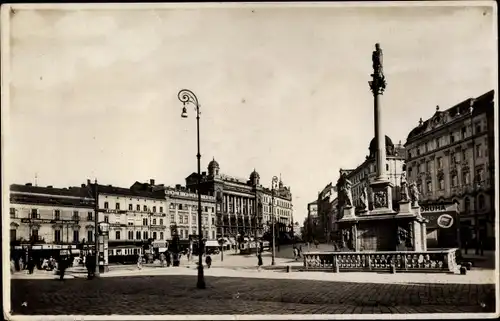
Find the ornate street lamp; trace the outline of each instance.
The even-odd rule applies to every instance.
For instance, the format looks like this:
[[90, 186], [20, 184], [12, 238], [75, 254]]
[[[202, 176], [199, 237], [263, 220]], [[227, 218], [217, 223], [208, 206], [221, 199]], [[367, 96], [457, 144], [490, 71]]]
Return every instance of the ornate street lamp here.
[[197, 166], [198, 180], [197, 184], [198, 200], [198, 230], [199, 252], [198, 275], [197, 288], [201, 289], [205, 289], [205, 284], [203, 267], [202, 256], [203, 248], [202, 233], [201, 190], [201, 176], [200, 172], [201, 168], [200, 163], [201, 156], [200, 151], [200, 136], [199, 121], [200, 117], [199, 104], [196, 95], [192, 91], [185, 89], [181, 89], [178, 94], [178, 99], [183, 103], [183, 107], [181, 117], [183, 118], [187, 118], [187, 113], [186, 104], [190, 103], [194, 105], [196, 110], [197, 130]]

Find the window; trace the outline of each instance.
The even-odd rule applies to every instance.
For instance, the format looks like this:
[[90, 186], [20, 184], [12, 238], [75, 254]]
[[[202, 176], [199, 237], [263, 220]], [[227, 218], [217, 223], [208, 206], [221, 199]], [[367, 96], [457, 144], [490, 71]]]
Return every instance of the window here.
[[143, 225], [145, 226], [149, 225], [147, 223], [147, 218], [143, 218]]
[[156, 225], [156, 219], [153, 219], [153, 221], [152, 225]]
[[476, 134], [481, 132], [482, 131], [481, 122], [476, 122], [475, 125], [475, 130]]
[[31, 209], [31, 218], [35, 219], [38, 218], [38, 210], [36, 209]]
[[438, 169], [442, 169], [443, 168], [443, 164], [442, 157], [438, 157], [437, 160]]
[[136, 239], [139, 240], [141, 239], [141, 232], [140, 231], [136, 231]]
[[130, 203], [128, 208], [130, 212], [131, 211], [133, 210], [133, 205], [131, 204]]
[[144, 205], [143, 207], [143, 211], [146, 212], [148, 211], [147, 205]]
[[106, 200], [106, 202], [104, 202], [104, 208], [107, 209], [109, 208], [109, 204]]
[[164, 238], [164, 233], [162, 232], [160, 232], [160, 240], [163, 240]]
[[467, 132], [466, 127], [462, 127], [461, 132], [461, 134], [462, 138], [466, 138], [467, 136]]
[[156, 213], [156, 206], [153, 206], [153, 212]]
[[54, 213], [54, 219], [56, 220], [60, 220], [60, 210], [55, 210]]
[[104, 222], [109, 223], [109, 216], [106, 215], [104, 218]]
[[483, 145], [480, 144], [476, 145], [476, 157], [482, 157], [482, 146]]
[[462, 182], [463, 185], [469, 185], [470, 183], [470, 177], [469, 172], [463, 172], [462, 175], [463, 175]]
[[143, 239], [146, 240], [148, 239], [148, 232], [147, 231], [143, 231]]
[[454, 187], [458, 186], [458, 179], [457, 175], [452, 175], [452, 187]]
[[88, 230], [87, 233], [87, 243], [92, 243], [94, 238], [94, 231], [92, 230]]
[[116, 202], [115, 204], [115, 208], [116, 210], [120, 210], [120, 203]]
[[54, 240], [56, 243], [60, 243], [61, 241], [61, 230], [55, 230], [54, 233]]
[[439, 180], [439, 188], [440, 190], [444, 190], [445, 186], [444, 185], [444, 179], [442, 178], [440, 179]]
[[15, 218], [16, 211], [14, 207], [13, 209], [11, 206], [10, 211], [10, 218]]
[[159, 225], [163, 225], [163, 219], [160, 219], [159, 221]]
[[479, 195], [478, 200], [478, 206], [479, 210], [483, 210], [485, 207], [485, 199], [484, 195]]
[[159, 208], [159, 212], [162, 213], [163, 213], [163, 208], [161, 205]]
[[138, 203], [136, 206], [136, 211], [140, 211], [140, 206]]
[[73, 242], [76, 243], [79, 241], [79, 231], [77, 230], [73, 230]]
[[94, 220], [93, 219], [93, 212], [88, 212], [87, 216], [87, 220], [90, 221]]
[[116, 240], [120, 240], [120, 231], [115, 231], [115, 238]]
[[153, 232], [152, 235], [153, 239], [156, 240], [157, 238], [157, 232]]

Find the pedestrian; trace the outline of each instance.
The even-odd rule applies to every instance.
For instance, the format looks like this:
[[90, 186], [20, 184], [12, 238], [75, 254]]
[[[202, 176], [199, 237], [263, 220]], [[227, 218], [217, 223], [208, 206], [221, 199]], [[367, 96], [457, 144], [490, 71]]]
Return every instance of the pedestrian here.
[[35, 262], [33, 258], [34, 257], [29, 257], [28, 262], [28, 272], [29, 274], [33, 274], [35, 266]]
[[137, 266], [140, 271], [142, 268], [142, 255], [140, 254], [138, 255]]
[[258, 257], [258, 270], [260, 273], [261, 267], [263, 264], [261, 252], [258, 252], [257, 259]]
[[210, 268], [212, 261], [211, 257], [210, 255], [206, 255], [206, 259], [205, 260], [208, 268]]
[[160, 255], [160, 259], [161, 267], [165, 267], [165, 263], [166, 257], [164, 253], [162, 252]]
[[63, 280], [64, 278], [65, 271], [69, 262], [69, 261], [66, 257], [62, 257], [60, 260], [59, 265], [59, 272], [60, 280]]

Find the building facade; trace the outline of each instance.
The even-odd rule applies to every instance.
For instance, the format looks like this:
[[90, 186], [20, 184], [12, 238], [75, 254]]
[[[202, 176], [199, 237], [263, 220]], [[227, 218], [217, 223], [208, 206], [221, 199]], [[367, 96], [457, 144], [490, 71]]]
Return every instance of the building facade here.
[[[292, 224], [292, 196], [289, 187], [284, 186], [280, 179], [279, 185], [271, 189], [263, 187], [260, 183], [260, 175], [254, 170], [250, 175], [248, 180], [238, 178], [221, 173], [219, 163], [213, 159], [208, 165], [208, 172], [202, 172], [200, 179], [201, 194], [215, 197], [216, 231], [216, 238], [227, 237], [233, 240], [239, 235], [245, 235], [251, 237], [262, 237], [270, 228], [272, 221], [271, 206], [274, 210], [275, 218], [280, 230], [284, 230], [287, 226]], [[193, 190], [198, 189], [198, 173], [193, 173], [186, 178], [186, 188]], [[274, 194], [274, 204], [270, 203]]]
[[[367, 188], [367, 193], [369, 208], [373, 210], [373, 201], [371, 198], [370, 182], [376, 177], [377, 170], [376, 165], [376, 154], [377, 148], [375, 138], [370, 142], [369, 149], [369, 154], [366, 158], [365, 161], [354, 169], [341, 169], [340, 174], [346, 173], [348, 178], [352, 184], [352, 189], [351, 187], [353, 205], [358, 211], [362, 205], [360, 199], [364, 188]], [[394, 145], [389, 137], [385, 135], [386, 145], [386, 170], [389, 181], [393, 184], [393, 205], [397, 208], [400, 195], [400, 188], [401, 176], [406, 171], [405, 158], [406, 155], [404, 146], [401, 143]]]
[[470, 98], [442, 112], [438, 106], [433, 116], [425, 121], [420, 119], [419, 124], [409, 134], [405, 146], [407, 150], [407, 172], [408, 180], [416, 183], [420, 192], [420, 203], [424, 205], [442, 202], [455, 202], [459, 206], [462, 244], [468, 239], [479, 240], [488, 248], [493, 248], [494, 244], [495, 207], [494, 198], [495, 177], [494, 168], [494, 91], [490, 91], [477, 98]]
[[53, 248], [53, 245], [72, 245], [79, 244], [85, 240], [91, 243], [94, 239], [94, 199], [91, 191], [85, 185], [81, 187], [59, 188], [35, 186], [29, 183], [25, 185], [14, 184], [10, 186], [10, 240], [12, 245], [30, 244], [41, 244], [40, 248]]

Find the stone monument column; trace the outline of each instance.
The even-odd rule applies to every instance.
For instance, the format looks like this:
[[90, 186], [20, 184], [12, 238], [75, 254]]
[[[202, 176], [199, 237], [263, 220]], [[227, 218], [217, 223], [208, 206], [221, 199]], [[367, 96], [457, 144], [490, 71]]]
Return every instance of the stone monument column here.
[[372, 198], [374, 208], [372, 214], [383, 214], [394, 213], [392, 206], [392, 185], [388, 179], [386, 173], [386, 152], [385, 137], [382, 124], [382, 114], [381, 97], [385, 91], [386, 85], [385, 77], [383, 73], [383, 54], [380, 45], [377, 43], [372, 54], [373, 70], [372, 79], [369, 84], [374, 97], [374, 116], [375, 140], [377, 145], [376, 156], [376, 161], [377, 177], [371, 182]]

